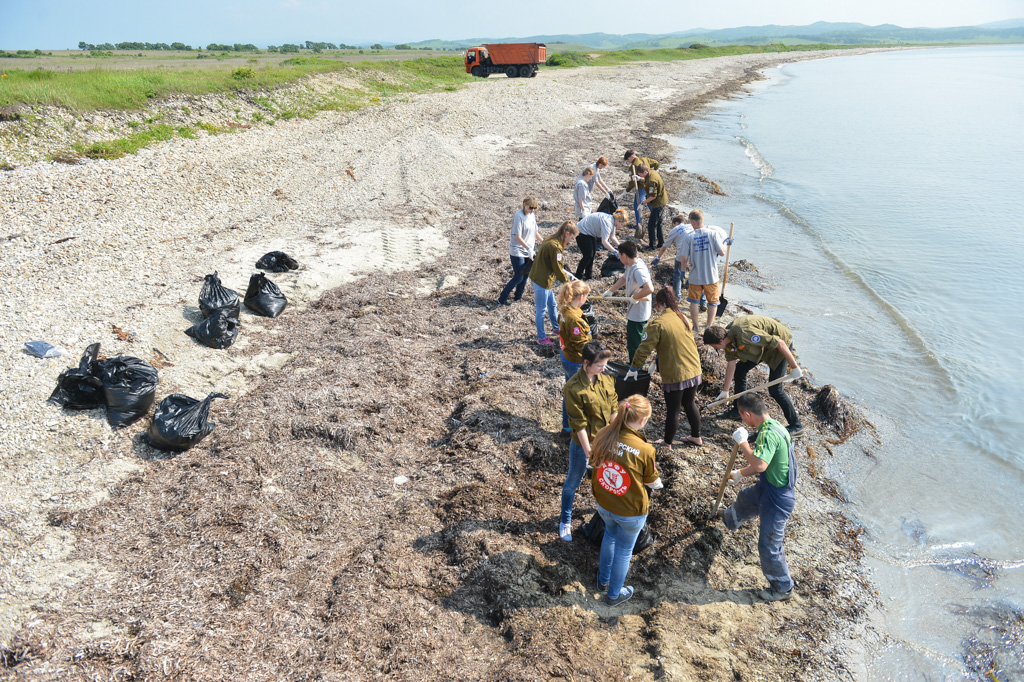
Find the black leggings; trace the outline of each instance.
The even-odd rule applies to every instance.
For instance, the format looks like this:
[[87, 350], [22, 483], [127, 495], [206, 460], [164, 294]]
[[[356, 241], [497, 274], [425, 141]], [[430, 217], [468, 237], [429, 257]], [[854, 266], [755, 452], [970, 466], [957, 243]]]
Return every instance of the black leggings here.
[[679, 415], [681, 407], [685, 410], [687, 419], [690, 425], [690, 435], [695, 438], [700, 438], [700, 414], [695, 402], [695, 397], [700, 385], [677, 391], [665, 392], [666, 418], [664, 442], [668, 445], [672, 445], [679, 423]]
[[597, 239], [591, 236], [582, 234], [576, 235], [576, 241], [581, 253], [581, 258], [576, 270], [575, 275], [578, 279], [584, 280], [588, 280], [592, 278], [592, 269], [595, 258], [596, 252]]
[[[801, 425], [799, 416], [791, 400], [781, 384], [776, 384], [768, 389], [769, 394], [780, 407], [789, 425], [795, 428]], [[735, 392], [739, 393], [746, 390], [746, 380], [748, 374], [757, 364], [749, 361], [739, 361], [736, 366], [734, 377]], [[769, 382], [780, 378], [785, 375], [788, 368], [788, 362], [783, 358], [774, 368], [770, 368], [769, 377]]]

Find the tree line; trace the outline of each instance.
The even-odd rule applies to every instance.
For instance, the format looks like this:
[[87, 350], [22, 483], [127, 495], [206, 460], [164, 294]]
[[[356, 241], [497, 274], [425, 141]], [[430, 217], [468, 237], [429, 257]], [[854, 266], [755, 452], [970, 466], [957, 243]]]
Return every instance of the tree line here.
[[[81, 40], [78, 44], [78, 49], [85, 51], [113, 51], [117, 50], [130, 51], [158, 51], [162, 50], [177, 51], [203, 51], [203, 46], [194, 47], [181, 42], [165, 43], [135, 42], [131, 41], [112, 43], [91, 44]], [[303, 49], [319, 52], [326, 50], [351, 49], [360, 49], [356, 46], [340, 43], [305, 41], [304, 44], [286, 44], [279, 46], [269, 45], [267, 51], [271, 52], [296, 53]], [[211, 43], [204, 48], [208, 51], [225, 52], [261, 52], [255, 44], [225, 44]], [[370, 49], [384, 49], [379, 45], [375, 45]]]

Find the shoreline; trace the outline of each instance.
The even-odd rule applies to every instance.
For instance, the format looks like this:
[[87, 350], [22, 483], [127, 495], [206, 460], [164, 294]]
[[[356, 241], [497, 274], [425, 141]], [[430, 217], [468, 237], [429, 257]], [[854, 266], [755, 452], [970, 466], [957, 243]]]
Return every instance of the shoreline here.
[[[267, 352], [257, 354], [240, 343], [224, 356], [240, 362], [241, 369], [226, 373], [223, 367], [212, 371], [206, 366], [216, 352], [196, 347], [179, 331], [191, 322], [182, 323], [182, 306], [198, 293], [195, 271], [166, 286], [175, 300], [154, 320], [145, 321], [145, 315], [133, 316], [126, 324], [114, 305], [104, 313], [103, 319], [89, 330], [96, 335], [103, 333], [104, 350], [137, 354], [139, 347], [119, 342], [103, 326], [112, 319], [128, 330], [137, 330], [149, 345], [158, 347], [175, 361], [176, 368], [163, 373], [158, 398], [172, 389], [197, 395], [221, 386], [233, 388], [232, 401], [214, 409], [214, 420], [222, 424], [201, 447], [165, 461], [139, 462], [153, 455], [145, 446], [129, 442], [124, 434], [111, 434], [103, 424], [85, 424], [87, 417], [66, 413], [58, 416], [51, 407], [42, 425], [51, 434], [46, 422], [57, 422], [59, 446], [99, 461], [102, 483], [115, 491], [109, 502], [102, 503], [102, 495], [70, 498], [60, 493], [44, 495], [54, 489], [54, 480], [32, 488], [47, 504], [35, 504], [34, 519], [16, 519], [36, 532], [44, 530], [38, 519], [53, 518], [53, 513], [68, 514], [47, 533], [62, 535], [61, 542], [72, 543], [72, 535], [80, 534], [73, 561], [94, 564], [90, 572], [82, 565], [83, 579], [76, 585], [62, 584], [55, 595], [47, 588], [45, 594], [56, 596], [82, 591], [81, 601], [90, 608], [79, 607], [76, 616], [43, 606], [34, 626], [22, 630], [18, 636], [29, 642], [34, 636], [41, 642], [51, 627], [59, 627], [65, 616], [82, 626], [75, 637], [86, 642], [88, 632], [101, 631], [101, 636], [89, 640], [105, 652], [129, 642], [138, 647], [134, 666], [150, 666], [160, 643], [179, 631], [179, 625], [152, 621], [153, 613], [141, 605], [138, 621], [145, 625], [133, 635], [135, 621], [107, 617], [80, 620], [88, 612], [95, 615], [110, 614], [109, 605], [118, 601], [111, 594], [112, 575], [119, 575], [126, 584], [137, 584], [141, 594], [150, 594], [156, 601], [163, 598], [156, 586], [126, 571], [125, 564], [117, 571], [106, 565], [111, 559], [132, 554], [128, 546], [117, 546], [118, 538], [107, 537], [100, 529], [112, 526], [132, 529], [141, 544], [153, 543], [146, 518], [134, 518], [131, 509], [148, 509], [152, 514], [148, 522], [177, 531], [177, 537], [189, 537], [182, 527], [173, 528], [187, 520], [168, 517], [154, 498], [160, 485], [165, 491], [181, 485], [208, 500], [206, 485], [218, 485], [218, 474], [228, 462], [238, 469], [238, 480], [222, 483], [235, 496], [238, 504], [255, 504], [261, 512], [273, 516], [272, 508], [281, 507], [279, 496], [292, 505], [320, 504], [338, 514], [338, 500], [322, 500], [310, 492], [288, 460], [280, 460], [275, 452], [286, 446], [297, 448], [292, 454], [317, 474], [340, 486], [345, 474], [356, 473], [370, 482], [371, 502], [359, 513], [390, 517], [392, 505], [407, 511], [407, 517], [421, 519], [426, 535], [410, 533], [408, 527], [392, 531], [407, 543], [389, 536], [385, 518], [368, 519], [366, 538], [349, 538], [350, 545], [343, 545], [350, 564], [355, 561], [378, 579], [374, 586], [383, 602], [400, 596], [411, 600], [411, 610], [402, 617], [411, 619], [393, 624], [397, 629], [417, 642], [417, 646], [426, 646], [412, 635], [411, 623], [439, 607], [446, 611], [444, 622], [453, 632], [483, 629], [476, 635], [482, 648], [505, 657], [503, 666], [518, 666], [522, 662], [508, 651], [506, 634], [540, 657], [542, 651], [529, 643], [541, 634], [527, 627], [532, 616], [525, 612], [537, 609], [559, 611], [559, 619], [569, 616], [562, 612], [571, 601], [573, 614], [579, 607], [591, 615], [583, 618], [577, 626], [602, 627], [600, 607], [589, 600], [560, 567], [587, 566], [588, 558], [583, 547], [547, 547], [550, 534], [544, 522], [537, 522], [536, 508], [548, 509], [556, 497], [550, 489], [555, 482], [559, 485], [559, 458], [565, 456], [547, 428], [558, 414], [554, 396], [539, 396], [560, 370], [552, 372], [550, 359], [527, 343], [532, 333], [532, 311], [521, 307], [504, 315], [486, 309], [491, 291], [505, 274], [504, 244], [507, 242], [507, 221], [524, 193], [534, 193], [550, 206], [561, 206], [564, 189], [559, 185], [568, 181], [572, 169], [588, 160], [593, 149], [618, 149], [624, 139], [636, 140], [635, 147], [657, 154], [658, 127], [686, 122], [706, 102], [743, 87], [758, 67], [814, 57], [804, 54], [766, 61], [762, 66], [745, 67], [742, 77], [698, 93], [686, 102], [684, 111], [670, 111], [645, 122], [648, 125], [625, 131], [610, 121], [612, 112], [641, 113], [642, 106], [628, 103], [608, 113], [595, 113], [598, 121], [571, 133], [577, 144], [564, 143], [557, 136], [570, 130], [577, 110], [548, 117], [554, 132], [529, 135], [529, 130], [523, 135], [529, 141], [516, 143], [516, 135], [502, 137], [484, 126], [471, 138], [469, 154], [449, 147], [435, 163], [421, 164], [399, 173], [399, 188], [389, 183], [349, 198], [348, 205], [374, 201], [388, 207], [356, 214], [355, 229], [339, 230], [329, 219], [307, 222], [306, 231], [319, 241], [310, 250], [293, 253], [302, 263], [317, 263], [320, 256], [347, 250], [358, 252], [359, 260], [385, 237], [395, 240], [392, 251], [415, 250], [425, 228], [430, 244], [440, 244], [443, 238], [448, 247], [428, 248], [422, 254], [422, 273], [399, 272], [398, 274], [369, 273], [363, 280], [351, 271], [340, 281], [323, 272], [285, 291], [301, 304], [273, 322], [244, 318], [242, 337], [253, 335]], [[242, 608], [247, 602], [259, 602], [289, 569], [268, 565], [265, 551], [258, 548], [277, 542], [277, 552], [291, 558], [307, 575], [331, 578], [322, 573], [332, 563], [337, 575], [325, 582], [332, 583], [347, 570], [338, 557], [319, 557], [327, 560], [324, 566], [297, 559], [302, 542], [279, 530], [269, 541], [266, 536], [246, 545], [248, 555], [227, 557], [235, 572], [217, 572], [218, 585], [208, 585], [231, 603], [242, 602], [233, 608]], [[205, 242], [185, 234], [168, 238], [197, 243], [212, 252], [229, 247], [239, 252], [233, 232], [247, 243], [240, 253], [232, 254], [230, 272], [222, 269], [221, 278], [231, 277], [231, 288], [244, 288], [245, 265], [266, 251], [281, 248], [289, 253], [295, 252], [295, 239], [285, 239], [275, 220], [261, 219], [258, 215], [249, 223], [232, 221], [211, 236], [201, 235]], [[451, 367], [459, 376], [436, 376], [435, 380], [448, 390], [443, 392], [431, 385], [414, 389], [427, 394], [448, 416], [446, 419], [424, 412], [410, 396], [393, 390], [413, 380], [409, 371], [380, 350], [402, 353], [406, 338], [420, 339], [412, 342], [432, 363], [412, 363], [422, 372], [436, 372], [438, 367]], [[647, 639], [648, 645], [641, 652], [648, 652], [678, 644], [663, 634], [668, 628], [659, 628], [656, 621], [681, 619], [687, 608], [672, 609], [657, 605], [618, 619], [622, 623], [616, 636]], [[556, 72], [550, 81], [568, 81], [573, 90], [571, 97], [587, 91], [591, 80], [619, 85], [634, 76], [631, 71], [647, 69], [687, 76], [704, 70], [686, 68], [688, 65], [601, 67], [603, 74]], [[400, 442], [391, 442], [395, 451], [385, 455], [374, 453], [373, 442], [387, 441], [391, 432], [384, 418], [374, 416], [404, 414], [416, 425], [411, 429], [415, 440], [426, 454]], [[316, 133], [333, 134], [333, 126], [327, 124], [349, 125], [355, 120], [378, 119], [372, 123], [387, 124], [376, 111], [351, 115], [322, 115], [314, 120], [294, 125], [307, 126], [306, 137]], [[288, 198], [267, 197], [260, 202], [263, 209], [276, 209], [279, 203], [303, 202], [328, 207], [319, 192], [294, 184], [280, 188]], [[76, 361], [81, 348], [61, 339], [70, 356], [52, 361], [22, 360], [19, 367], [46, 362], [46, 378], [35, 382], [35, 393], [49, 393], [55, 371]], [[364, 388], [361, 368], [371, 355], [374, 368], [397, 373], [388, 386], [374, 386], [372, 400], [357, 398], [359, 392], [351, 389]], [[218, 522], [222, 517], [240, 514], [241, 528], [251, 530], [250, 510], [231, 511], [234, 507], [216, 507], [216, 513], [191, 510], [191, 519], [206, 512], [212, 536], [230, 527]], [[511, 169], [483, 174], [482, 179], [465, 185], [465, 169], [480, 169], [477, 157], [492, 158], [497, 165], [511, 160]], [[533, 537], [524, 544], [495, 531], [494, 522], [508, 512], [522, 532]], [[373, 340], [365, 340], [354, 349], [325, 344], [322, 338], [333, 338], [335, 329], [346, 329], [356, 339], [373, 330]], [[181, 161], [173, 151], [187, 145], [176, 143], [138, 156], [154, 164]], [[665, 95], [654, 78], [635, 78], [656, 107], [672, 94]], [[568, 216], [568, 200], [564, 208], [543, 210], [539, 216], [543, 230]], [[411, 575], [410, 583], [384, 575], [380, 583], [382, 566], [397, 556], [396, 565]], [[531, 510], [520, 506], [501, 492], [513, 482], [512, 488], [533, 495]], [[472, 474], [470, 483], [438, 466], [453, 457]], [[699, 599], [706, 591], [698, 590], [684, 571], [679, 574], [680, 594]], [[539, 585], [542, 593], [559, 598], [533, 604], [534, 596], [519, 588], [528, 583]], [[369, 564], [362, 558], [367, 540], [379, 547], [396, 547], [394, 552], [373, 553]], [[436, 166], [449, 166], [443, 177], [417, 184], [417, 172], [436, 172]], [[393, 255], [391, 262], [370, 263], [371, 268], [386, 269], [411, 260], [404, 252]], [[149, 545], [153, 564], [166, 566], [170, 558], [160, 547]], [[492, 404], [492, 391], [509, 389], [514, 404]], [[276, 397], [277, 402], [294, 406], [287, 416], [266, 415]], [[222, 145], [209, 139], [211, 147], [241, 153], [247, 139]], [[133, 285], [116, 292], [130, 306], [140, 301]], [[497, 591], [469, 589], [484, 577], [504, 587]], [[335, 641], [355, 641], [360, 647], [370, 646], [350, 633], [328, 633]], [[305, 153], [280, 144], [278, 151], [288, 149], [287, 158], [301, 166]], [[325, 395], [326, 384], [349, 387], [344, 396]], [[384, 112], [423, 105], [424, 98], [416, 98], [411, 104], [390, 104]], [[94, 164], [60, 170], [57, 175], [85, 174]], [[413, 481], [400, 489], [391, 480], [401, 470]], [[263, 412], [267, 423], [247, 426], [247, 415]], [[411, 561], [406, 555], [407, 547], [421, 547], [422, 562]], [[59, 661], [64, 644], [39, 649]], [[547, 490], [542, 494], [530, 493], [525, 482], [532, 478]], [[358, 259], [332, 263], [332, 270], [358, 267]], [[623, 670], [647, 670], [639, 662], [617, 661]], [[450, 324], [445, 331], [465, 340], [454, 344], [434, 323]], [[482, 614], [498, 613], [498, 624], [479, 624]], [[321, 525], [344, 537], [351, 529], [343, 530], [325, 519]], [[265, 460], [255, 467], [240, 454], [244, 449], [257, 453], [252, 460]], [[51, 571], [68, 573], [68, 567], [44, 558]], [[127, 166], [138, 168], [145, 163], [111, 162], [104, 170]], [[341, 367], [326, 368], [315, 361], [326, 355]], [[3, 341], [12, 354], [22, 339], [11, 339], [9, 334]], [[316, 532], [296, 527], [291, 530], [301, 536], [326, 533], [323, 527]], [[663, 664], [671, 655], [643, 653], [649, 662], [656, 659]], [[430, 590], [443, 590], [447, 584], [453, 589], [445, 596], [426, 597]], [[715, 578], [727, 578], [728, 566], [715, 565]], [[512, 511], [494, 508], [492, 497], [512, 505]], [[324, 583], [311, 589], [330, 604]], [[498, 459], [502, 471], [493, 470], [494, 463], [479, 455], [481, 451]], [[443, 107], [426, 104], [432, 115], [444, 117]], [[155, 327], [173, 320], [177, 326], [164, 333]], [[194, 232], [196, 220], [180, 226], [179, 232]], [[466, 516], [484, 516], [478, 524], [470, 529]], [[300, 396], [303, 392], [319, 396], [305, 406]], [[453, 103], [462, 95], [430, 95]], [[710, 466], [716, 460], [705, 456], [692, 463]], [[333, 381], [313, 380], [311, 377], [326, 371]], [[467, 566], [469, 580], [462, 580], [456, 567]], [[95, 442], [87, 452], [77, 444], [90, 438]], [[459, 293], [468, 284], [480, 290], [477, 294]], [[320, 338], [313, 338], [307, 327], [319, 325]], [[578, 665], [585, 665], [580, 653], [567, 657]], [[498, 85], [503, 94], [513, 89], [515, 82]], [[763, 606], [741, 606], [751, 613], [766, 610]], [[340, 497], [353, 503], [358, 498], [349, 491]], [[3, 511], [17, 507], [8, 498], [3, 501]], [[199, 471], [211, 474], [208, 481], [189, 473]], [[495, 564], [487, 559], [495, 554], [508, 560]], [[334, 169], [343, 182], [343, 169], [336, 159]], [[589, 134], [602, 141], [577, 143]], [[689, 503], [684, 496], [675, 501], [682, 510]], [[410, 318], [407, 325], [395, 323], [395, 316]], [[436, 193], [446, 181], [456, 188]], [[226, 223], [227, 212], [210, 212]], [[482, 373], [476, 368], [493, 366], [501, 369]], [[321, 297], [322, 292], [336, 284], [344, 285]], [[207, 269], [207, 263], [195, 263], [197, 273]], [[749, 546], [739, 559], [749, 564]], [[383, 615], [362, 614], [376, 623]], [[302, 172], [303, 179], [318, 177], [318, 173]], [[239, 399], [236, 393], [250, 383], [248, 391]], [[480, 671], [513, 670], [514, 668], [480, 668]], [[677, 471], [678, 481], [687, 477], [682, 467]], [[217, 552], [231, 554], [222, 541]], [[247, 616], [260, 616], [266, 604]], [[137, 434], [143, 427], [131, 426], [129, 434]], [[278, 363], [288, 363], [289, 372], [282, 372]], [[296, 519], [280, 520], [285, 529]], [[538, 105], [527, 104], [524, 109], [539, 111]], [[286, 276], [271, 276], [275, 281], [289, 281]], [[398, 293], [381, 299], [380, 291]], [[371, 177], [359, 167], [357, 177]], [[332, 206], [343, 210], [346, 202], [336, 202]], [[506, 353], [519, 362], [504, 362]], [[342, 245], [355, 243], [355, 249], [344, 249]], [[647, 631], [659, 645], [640, 633]], [[287, 217], [280, 209], [273, 218]], [[403, 218], [399, 211], [408, 211], [413, 215]], [[485, 324], [493, 331], [481, 335]], [[527, 342], [517, 338], [526, 330]], [[438, 209], [443, 201], [451, 211]], [[232, 600], [232, 584], [239, 595]], [[469, 90], [481, 91], [482, 82]], [[393, 220], [403, 221], [396, 231]], [[404, 158], [415, 164], [414, 154]], [[530, 668], [537, 674], [546, 667]], [[180, 587], [175, 578], [172, 593]], [[509, 440], [509, 431], [520, 438]], [[504, 342], [490, 337], [504, 335]], [[502, 197], [494, 202], [496, 189]], [[208, 552], [217, 542], [204, 546]], [[758, 634], [752, 623], [744, 624]], [[176, 593], [183, 599], [189, 591]], [[173, 214], [165, 221], [174, 224]], [[463, 613], [469, 620], [454, 617]], [[66, 235], [58, 233], [51, 242]], [[5, 531], [11, 523], [4, 518]], [[388, 198], [389, 193], [397, 193], [397, 198]], [[427, 472], [408, 476], [411, 471]], [[6, 598], [3, 603], [7, 608], [11, 602]], [[402, 122], [391, 122], [398, 129]], [[577, 507], [587, 509], [585, 501]], [[255, 556], [257, 569], [251, 568]], [[728, 58], [731, 61], [756, 61]], [[247, 502], [254, 494], [259, 499]], [[477, 627], [470, 627], [469, 622], [477, 622]], [[712, 566], [705, 568], [710, 577]], [[255, 429], [256, 435], [244, 435]], [[449, 564], [450, 559], [460, 563]]]

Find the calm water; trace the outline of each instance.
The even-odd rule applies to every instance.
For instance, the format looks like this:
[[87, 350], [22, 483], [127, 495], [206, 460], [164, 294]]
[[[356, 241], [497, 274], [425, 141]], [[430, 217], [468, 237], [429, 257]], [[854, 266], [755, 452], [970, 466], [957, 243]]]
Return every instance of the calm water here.
[[854, 663], [858, 679], [979, 679], [964, 660], [986, 647], [997, 653], [997, 680], [1024, 679], [1024, 621], [1004, 633], [1007, 615], [1024, 608], [1024, 414], [1024, 139], [1024, 47], [999, 47], [909, 51], [811, 61], [776, 68], [746, 96], [720, 104], [684, 138], [676, 140], [680, 166], [718, 181], [727, 194], [705, 208], [712, 224], [737, 223], [732, 259], [750, 259], [775, 286], [764, 293], [735, 287], [731, 295], [791, 324], [801, 357], [819, 383], [832, 383], [867, 411], [883, 443], [847, 446], [833, 462], [833, 472], [853, 501], [851, 512], [867, 527], [869, 564], [885, 605], [878, 626], [889, 636]]

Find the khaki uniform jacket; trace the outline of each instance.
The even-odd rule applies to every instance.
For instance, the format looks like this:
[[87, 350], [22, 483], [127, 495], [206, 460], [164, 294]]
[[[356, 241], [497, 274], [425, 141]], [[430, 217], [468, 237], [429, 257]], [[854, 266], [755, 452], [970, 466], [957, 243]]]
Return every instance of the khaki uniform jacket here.
[[584, 369], [582, 368], [566, 382], [563, 391], [573, 441], [579, 446], [578, 432], [585, 429], [591, 442], [599, 430], [608, 424], [618, 405], [618, 400], [613, 377], [603, 373], [598, 375], [592, 384]]
[[567, 361], [577, 364], [583, 363], [581, 353], [584, 345], [592, 339], [590, 329], [581, 309], [568, 306], [559, 314], [559, 337], [562, 353]]
[[592, 477], [592, 488], [595, 499], [602, 508], [614, 514], [628, 517], [646, 515], [649, 510], [649, 500], [645, 484], [653, 483], [660, 477], [655, 462], [655, 449], [642, 434], [624, 425], [620, 431], [617, 455], [597, 466]]
[[663, 182], [658, 172], [651, 170], [646, 178], [643, 182], [649, 200], [648, 207], [653, 208], [664, 207], [668, 202], [668, 196]]
[[702, 375], [702, 367], [692, 333], [686, 325], [672, 309], [666, 309], [663, 313], [649, 322], [645, 328], [641, 343], [633, 358], [632, 367], [640, 368], [652, 352], [657, 352], [658, 368], [663, 384], [675, 384]]
[[727, 361], [741, 360], [756, 363], [764, 362], [774, 369], [784, 358], [778, 347], [778, 341], [783, 341], [788, 347], [792, 347], [792, 335], [788, 327], [773, 318], [757, 315], [747, 315], [736, 319], [726, 328], [727, 342], [725, 353]]
[[546, 289], [552, 289], [556, 278], [564, 283], [570, 281], [563, 267], [564, 249], [561, 240], [550, 238], [543, 241], [537, 252], [529, 277], [533, 282]]
[[[636, 188], [635, 184], [632, 180], [632, 176], [636, 171], [637, 167], [642, 164], [647, 165], [650, 170], [657, 170], [659, 167], [659, 163], [657, 160], [647, 157], [641, 157], [637, 156], [631, 163], [631, 166], [627, 172], [630, 177], [629, 183], [627, 186], [627, 190], [632, 190]], [[642, 179], [640, 184], [643, 184]]]

